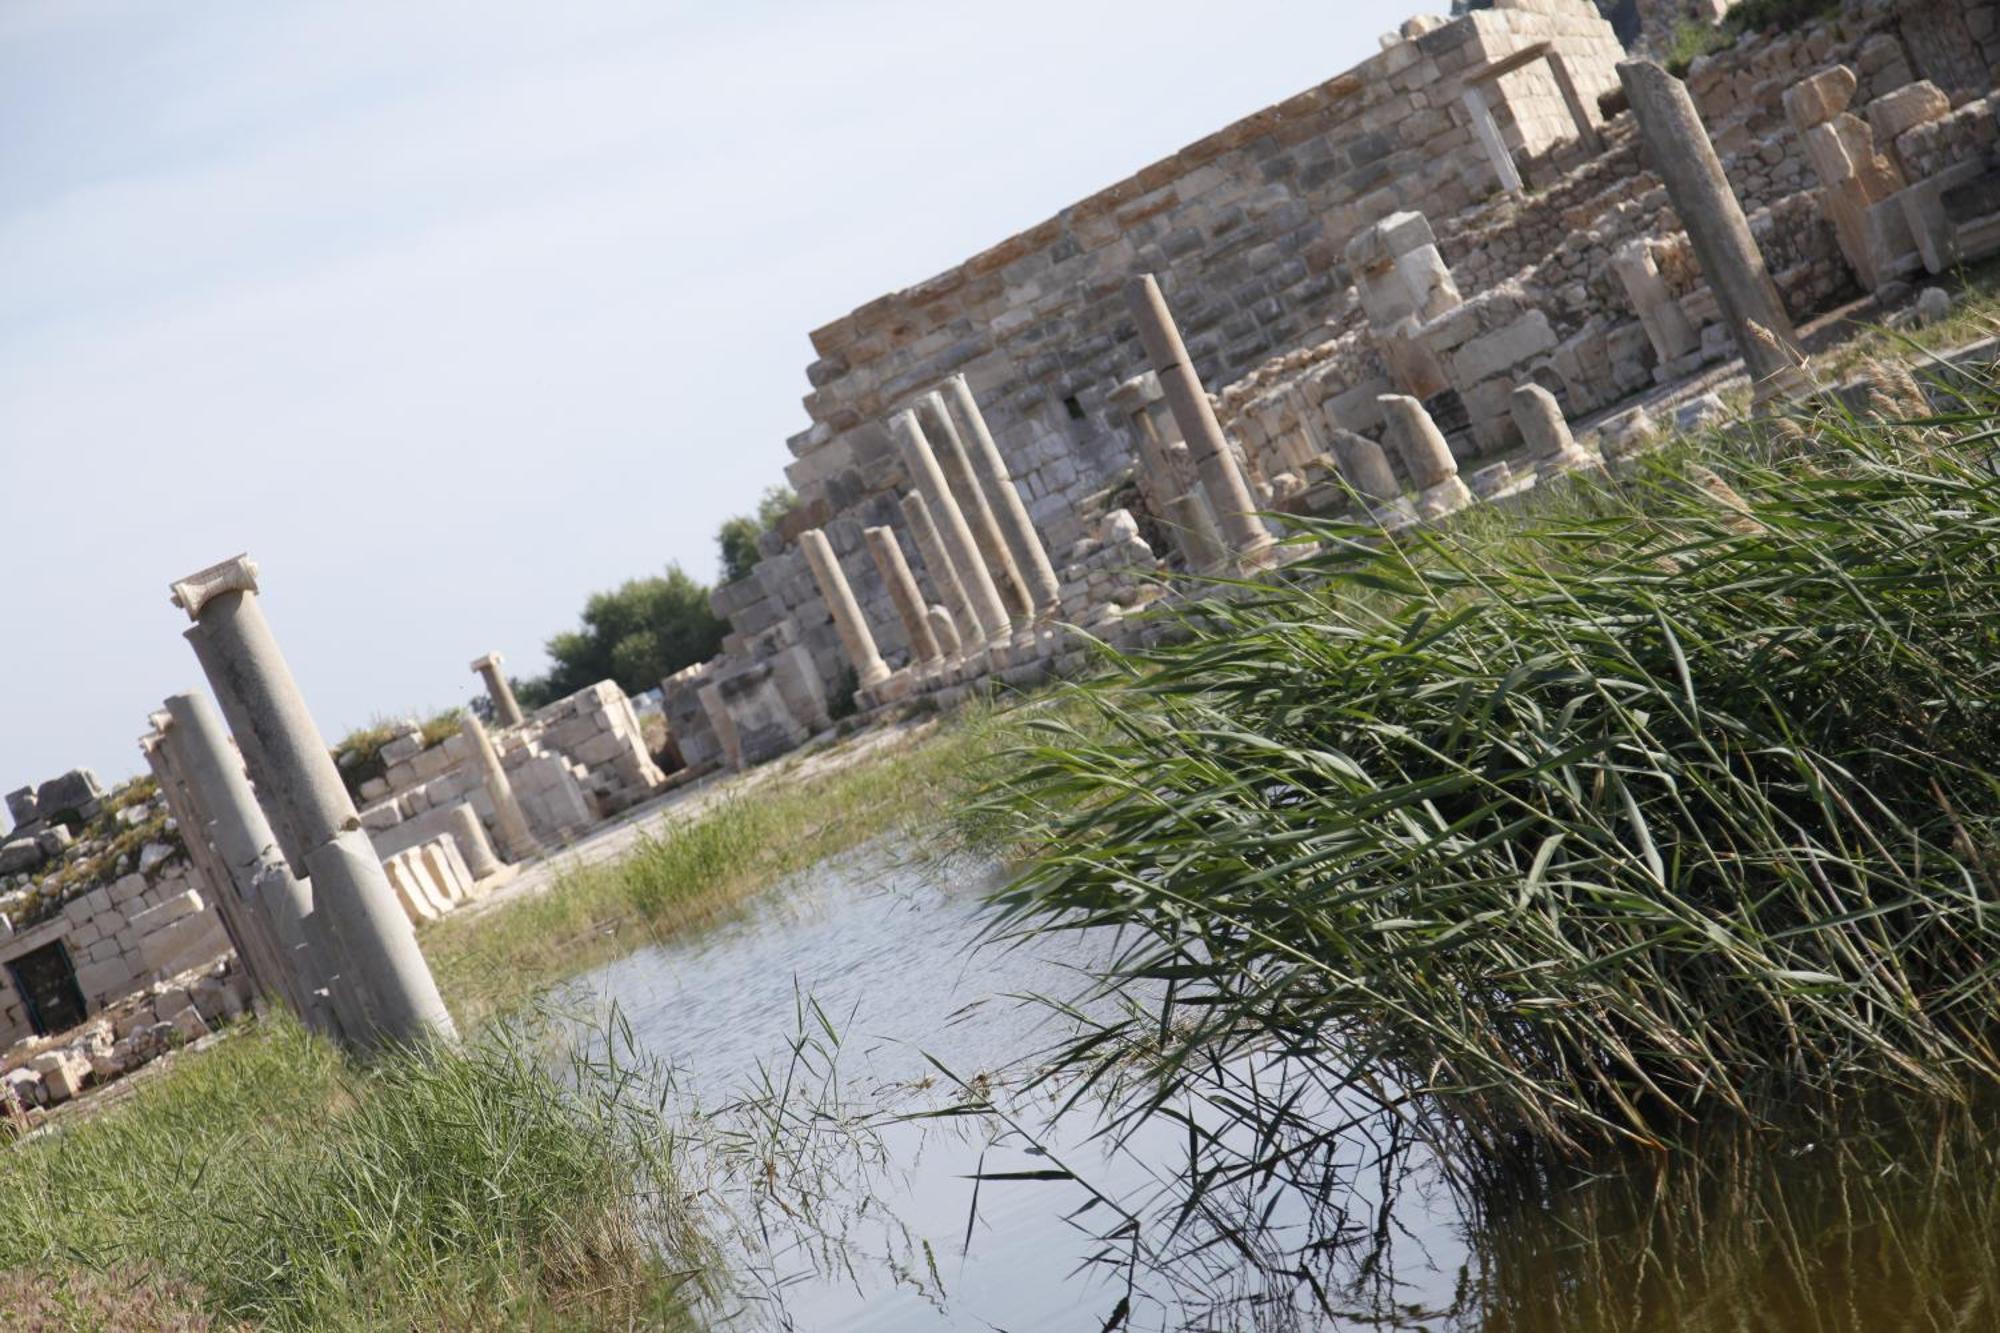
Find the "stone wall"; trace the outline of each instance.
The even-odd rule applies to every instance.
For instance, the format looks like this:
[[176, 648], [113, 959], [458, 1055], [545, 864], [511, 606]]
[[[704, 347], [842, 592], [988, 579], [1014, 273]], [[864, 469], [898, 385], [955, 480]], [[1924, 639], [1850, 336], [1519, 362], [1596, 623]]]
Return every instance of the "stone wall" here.
[[93, 1014], [162, 978], [213, 962], [232, 953], [223, 925], [211, 904], [214, 891], [184, 856], [176, 855], [70, 898], [52, 918], [0, 939], [0, 1045], [32, 1035], [29, 1016], [7, 965], [58, 942], [67, 953], [88, 1013]]
[[[1346, 242], [1374, 221], [1413, 203], [1456, 210], [1499, 189], [1495, 167], [1476, 138], [1463, 100], [1468, 77], [1494, 61], [1543, 41], [1564, 57], [1587, 104], [1615, 84], [1616, 37], [1588, 0], [1519, 0], [1457, 19], [1413, 19], [1372, 60], [1198, 142], [931, 279], [874, 301], [811, 334], [818, 359], [808, 368], [810, 428], [788, 441], [795, 458], [786, 471], [801, 503], [761, 547], [764, 559], [750, 577], [716, 591], [713, 605], [733, 626], [724, 659], [757, 663], [796, 647], [810, 656], [831, 699], [843, 698], [848, 663], [795, 540], [807, 528], [823, 530], [889, 665], [908, 665], [910, 644], [860, 535], [870, 525], [895, 529], [926, 600], [939, 601], [938, 589], [909, 540], [895, 497], [908, 483], [884, 425], [887, 416], [956, 371], [966, 376], [1058, 572], [1099, 570], [1119, 559], [1102, 536], [1133, 464], [1130, 424], [1108, 393], [1143, 367], [1120, 290], [1134, 272], [1158, 273], [1204, 380], [1224, 384], [1275, 353], [1316, 343], [1347, 297]], [[1483, 96], [1508, 147], [1523, 160], [1547, 155], [1577, 135], [1548, 68], [1539, 62], [1490, 83]], [[705, 671], [681, 683], [697, 692]]]

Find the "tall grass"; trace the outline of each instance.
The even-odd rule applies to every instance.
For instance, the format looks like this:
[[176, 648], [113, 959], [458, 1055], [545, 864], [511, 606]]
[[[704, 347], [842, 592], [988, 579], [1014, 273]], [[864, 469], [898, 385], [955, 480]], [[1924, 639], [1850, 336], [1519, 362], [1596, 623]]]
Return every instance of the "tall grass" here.
[[[41, 1278], [34, 1285], [0, 1280], [0, 1292], [23, 1289], [22, 1309], [0, 1309], [0, 1325], [13, 1326], [33, 1308], [25, 1293], [69, 1284], [102, 1306], [102, 1272], [136, 1275], [227, 1321], [280, 1329], [682, 1326], [688, 1284], [707, 1262], [673, 1178], [673, 1144], [663, 1136], [659, 1096], [647, 1080], [604, 1054], [568, 1063], [541, 1040], [546, 1030], [494, 1031], [461, 1048], [401, 1053], [368, 1070], [355, 1067], [293, 1023], [278, 1018], [206, 1052], [187, 1055], [121, 1106], [0, 1156], [0, 1272]], [[113, 1309], [105, 1324], [115, 1328], [152, 1306]]]
[[[1885, 428], [1824, 417], [1797, 452], [1760, 460], [1715, 441], [1617, 488], [1590, 489], [1522, 518], [1511, 538], [1430, 531], [1382, 548], [1351, 529], [1317, 528], [1326, 546], [1282, 586], [1188, 611], [1184, 642], [1124, 659], [1119, 675], [1082, 691], [1091, 721], [1048, 720], [1008, 761], [986, 804], [1036, 858], [1000, 901], [1016, 929], [1118, 928], [1121, 944], [1103, 978], [1136, 1012], [1077, 1039], [1060, 1063], [1105, 1078], [1145, 1056], [1152, 1111], [1230, 1056], [1274, 1048], [1314, 1060], [1391, 1108], [1425, 1108], [1490, 1161], [1527, 1147], [1574, 1151], [1616, 1140], [1663, 1147], [1711, 1119], [1766, 1124], [1800, 1106], [1834, 1108], [1877, 1093], [1956, 1101], [1995, 1081], [2000, 929], [1996, 702], [2000, 695], [2000, 480], [1986, 465], [1985, 417]], [[1268, 1128], [1294, 1115], [1248, 1091], [1240, 1109]]]

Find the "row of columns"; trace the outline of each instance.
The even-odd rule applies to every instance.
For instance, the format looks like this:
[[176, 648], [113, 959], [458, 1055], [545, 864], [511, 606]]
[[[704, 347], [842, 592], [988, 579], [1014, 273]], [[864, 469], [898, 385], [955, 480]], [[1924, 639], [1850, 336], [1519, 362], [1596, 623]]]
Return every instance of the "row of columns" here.
[[[864, 540], [910, 643], [913, 665], [939, 664], [965, 653], [1033, 634], [1036, 623], [1051, 619], [1060, 609], [1060, 586], [1046, 548], [964, 376], [956, 375], [889, 418], [888, 427], [912, 487], [899, 501], [907, 528], [943, 605], [927, 605], [894, 530], [881, 526], [865, 529]], [[825, 532], [815, 529], [801, 534], [800, 545], [862, 689], [879, 685], [891, 675]]]
[[[914, 489], [902, 499], [905, 520], [945, 607], [926, 607], [893, 532], [877, 527], [864, 534], [918, 663], [945, 656], [940, 622], [948, 620], [964, 644], [996, 643], [1054, 609], [1060, 595], [1052, 567], [963, 376], [890, 418], [889, 428]], [[1124, 294], [1150, 368], [1150, 384], [1130, 380], [1127, 408], [1138, 426], [1141, 463], [1193, 568], [1252, 567], [1268, 562], [1273, 543], [1154, 275], [1130, 279]], [[1651, 61], [1633, 61], [1618, 68], [1650, 159], [1666, 185], [1757, 390], [1759, 402], [1803, 384], [1797, 337], [1685, 86]], [[1448, 445], [1419, 400], [1404, 394], [1381, 398], [1419, 493], [1419, 513], [1444, 513], [1471, 499]], [[818, 531], [804, 535], [807, 558], [864, 687], [889, 674], [830, 546]], [[1515, 391], [1512, 412], [1538, 466], [1561, 469], [1596, 461], [1575, 443], [1552, 395], [1538, 385], [1525, 385]], [[1389, 503], [1395, 482], [1378, 445], [1358, 448], [1341, 434], [1341, 466], [1367, 499]], [[1641, 316], [1663, 362], [1691, 351], [1693, 336], [1677, 306], [1657, 300], [1642, 304]], [[1649, 254], [1628, 251], [1615, 262], [1627, 285], [1665, 295]], [[1186, 484], [1172, 474], [1175, 449], [1193, 466]], [[1489, 119], [1482, 99], [1472, 110], [1476, 130]], [[1165, 416], [1153, 411], [1153, 397], [1165, 401]]]

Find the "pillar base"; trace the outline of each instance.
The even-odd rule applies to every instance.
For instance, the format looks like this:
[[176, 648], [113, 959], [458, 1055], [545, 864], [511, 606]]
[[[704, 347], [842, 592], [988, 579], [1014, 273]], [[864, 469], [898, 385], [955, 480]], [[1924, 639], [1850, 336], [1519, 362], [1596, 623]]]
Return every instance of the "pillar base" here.
[[1422, 491], [1417, 498], [1416, 509], [1420, 518], [1428, 520], [1439, 519], [1471, 505], [1475, 501], [1472, 493], [1461, 478], [1453, 476]]

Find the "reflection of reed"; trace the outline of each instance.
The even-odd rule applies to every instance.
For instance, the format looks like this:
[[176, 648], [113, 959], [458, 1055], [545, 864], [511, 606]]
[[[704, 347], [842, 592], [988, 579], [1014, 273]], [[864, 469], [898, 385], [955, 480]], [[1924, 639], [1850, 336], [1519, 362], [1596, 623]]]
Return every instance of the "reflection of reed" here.
[[1702, 1145], [1664, 1171], [1638, 1166], [1582, 1178], [1543, 1180], [1531, 1191], [1507, 1191], [1489, 1198], [1482, 1223], [1473, 1232], [1479, 1278], [1465, 1325], [1496, 1333], [1734, 1333], [1781, 1329], [1788, 1333], [1923, 1333], [2000, 1328], [2000, 1146], [1974, 1116], [1955, 1115], [1949, 1122], [1905, 1125], [1888, 1134], [1828, 1139], [1828, 1127], [1800, 1127], [1794, 1142], [1818, 1141], [1794, 1151], [1774, 1150], [1770, 1139], [1736, 1136]]

